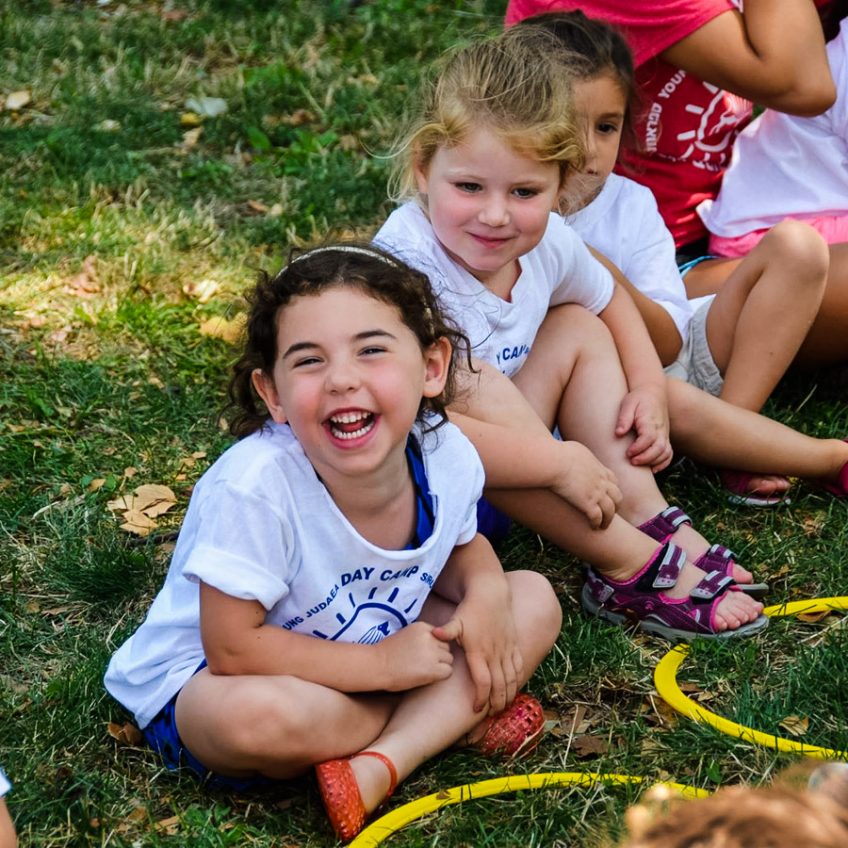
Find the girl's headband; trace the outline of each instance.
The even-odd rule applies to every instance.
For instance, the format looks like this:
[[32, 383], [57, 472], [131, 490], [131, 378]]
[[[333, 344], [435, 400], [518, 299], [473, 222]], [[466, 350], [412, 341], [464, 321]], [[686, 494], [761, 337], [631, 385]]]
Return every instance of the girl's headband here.
[[365, 247], [354, 245], [331, 245], [329, 246], [323, 246], [312, 249], [294, 258], [289, 264], [292, 264], [321, 253], [332, 251], [339, 251], [353, 253], [379, 260], [392, 267], [399, 268], [400, 266], [383, 254]]

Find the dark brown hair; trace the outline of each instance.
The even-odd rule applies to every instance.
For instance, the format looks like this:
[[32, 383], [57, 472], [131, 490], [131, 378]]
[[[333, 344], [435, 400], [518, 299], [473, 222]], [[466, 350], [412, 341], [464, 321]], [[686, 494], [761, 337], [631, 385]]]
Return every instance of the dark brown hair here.
[[549, 12], [523, 19], [515, 28], [538, 27], [553, 35], [566, 53], [573, 78], [579, 80], [588, 80], [606, 74], [613, 74], [625, 97], [626, 109], [624, 128], [624, 139], [631, 147], [634, 141], [633, 121], [640, 108], [638, 88], [635, 78], [633, 55], [623, 34], [613, 26], [603, 21], [587, 17], [580, 9], [567, 12]]
[[240, 438], [260, 429], [269, 418], [267, 410], [253, 387], [251, 375], [258, 368], [271, 375], [278, 355], [277, 344], [278, 315], [295, 297], [314, 296], [336, 287], [353, 287], [397, 309], [402, 321], [415, 335], [423, 351], [441, 338], [447, 338], [453, 348], [445, 389], [438, 397], [422, 399], [419, 409], [419, 421], [426, 412], [434, 412], [442, 418], [432, 429], [444, 423], [446, 408], [455, 396], [457, 357], [463, 352], [470, 368], [469, 339], [447, 320], [436, 298], [427, 276], [373, 245], [352, 243], [318, 246], [299, 254], [292, 254], [287, 265], [273, 277], [263, 272], [247, 298], [250, 307], [246, 326], [243, 352], [233, 367], [228, 390], [228, 410], [235, 409], [236, 413], [230, 425], [231, 433]]

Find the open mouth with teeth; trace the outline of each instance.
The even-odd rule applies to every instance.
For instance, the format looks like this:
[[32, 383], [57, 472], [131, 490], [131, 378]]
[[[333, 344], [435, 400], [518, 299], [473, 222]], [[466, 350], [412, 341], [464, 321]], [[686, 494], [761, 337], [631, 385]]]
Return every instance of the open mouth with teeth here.
[[372, 430], [376, 422], [376, 416], [372, 413], [365, 411], [350, 411], [336, 414], [327, 419], [327, 426], [333, 437], [342, 440], [350, 440], [362, 437]]

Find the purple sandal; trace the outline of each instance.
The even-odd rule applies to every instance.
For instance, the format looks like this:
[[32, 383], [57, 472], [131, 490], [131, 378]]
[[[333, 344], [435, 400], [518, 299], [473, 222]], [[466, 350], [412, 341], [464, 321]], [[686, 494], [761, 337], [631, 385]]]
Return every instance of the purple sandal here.
[[[637, 528], [659, 543], [668, 542], [681, 525], [692, 525], [690, 517], [679, 507], [669, 506]], [[706, 572], [717, 571], [722, 575], [732, 579], [732, 570], [735, 563], [735, 554], [725, 546], [714, 543], [708, 550], [694, 561], [694, 565]], [[734, 588], [756, 599], [764, 597], [770, 590], [768, 583], [740, 583], [736, 582]]]
[[719, 639], [726, 639], [752, 635], [766, 628], [770, 620], [762, 614], [755, 620], [732, 630], [717, 631], [715, 627], [715, 610], [726, 592], [734, 585], [733, 579], [714, 570], [706, 575], [687, 597], [678, 599], [668, 597], [664, 591], [674, 586], [686, 561], [685, 553], [672, 543], [666, 543], [658, 550], [647, 564], [629, 580], [619, 582], [604, 577], [591, 568], [587, 567], [587, 578], [581, 593], [581, 603], [587, 612], [617, 624], [631, 623], [642, 630], [675, 640], [688, 640], [698, 636]]

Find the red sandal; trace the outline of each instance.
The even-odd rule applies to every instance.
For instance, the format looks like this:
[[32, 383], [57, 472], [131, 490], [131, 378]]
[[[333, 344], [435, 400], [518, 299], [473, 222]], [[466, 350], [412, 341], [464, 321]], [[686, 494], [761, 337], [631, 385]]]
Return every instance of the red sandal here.
[[392, 795], [397, 785], [397, 771], [392, 761], [381, 752], [365, 750], [348, 757], [325, 761], [315, 766], [316, 775], [326, 813], [338, 838], [345, 842], [352, 840], [362, 829], [368, 816], [350, 762], [354, 757], [367, 756], [379, 759], [389, 771], [390, 783], [385, 799]]
[[488, 724], [482, 737], [470, 746], [486, 756], [500, 755], [515, 758], [523, 757], [530, 753], [538, 746], [544, 731], [545, 720], [542, 707], [538, 700], [527, 694], [519, 693], [504, 711], [488, 720]]

